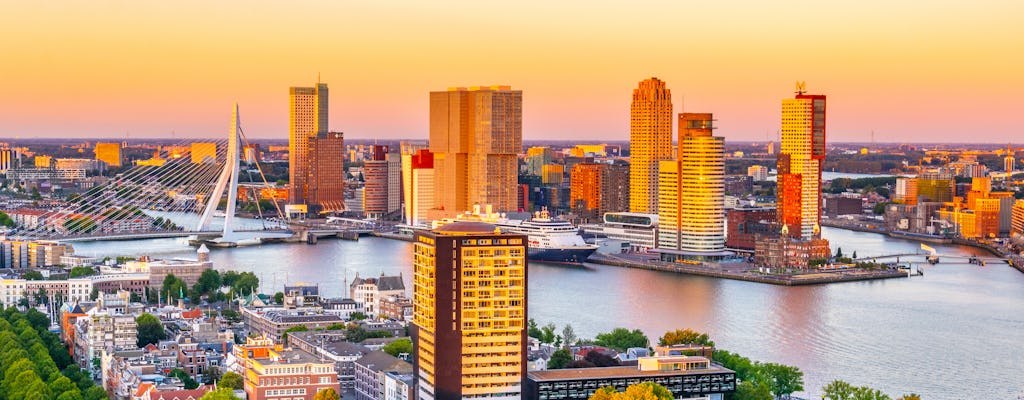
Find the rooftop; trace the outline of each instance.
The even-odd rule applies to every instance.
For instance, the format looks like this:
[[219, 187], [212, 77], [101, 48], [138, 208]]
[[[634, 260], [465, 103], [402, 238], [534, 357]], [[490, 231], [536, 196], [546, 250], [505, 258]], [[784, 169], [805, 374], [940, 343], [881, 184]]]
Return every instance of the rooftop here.
[[712, 364], [709, 369], [690, 370], [642, 371], [637, 366], [629, 366], [582, 368], [560, 369], [528, 372], [529, 378], [535, 381], [556, 381], [609, 378], [628, 378], [641, 377], [664, 376], [694, 375], [732, 373], [734, 371]]
[[488, 223], [472, 221], [456, 221], [442, 226], [434, 230], [435, 233], [447, 235], [462, 235], [485, 234], [495, 234], [500, 232], [496, 226]]

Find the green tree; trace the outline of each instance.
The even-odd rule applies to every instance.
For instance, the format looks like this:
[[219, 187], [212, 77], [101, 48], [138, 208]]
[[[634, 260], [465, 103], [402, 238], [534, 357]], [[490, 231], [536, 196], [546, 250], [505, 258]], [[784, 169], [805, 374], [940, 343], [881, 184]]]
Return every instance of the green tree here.
[[528, 336], [535, 338], [539, 340], [542, 338], [543, 334], [538, 326], [536, 321], [531, 317], [528, 321]]
[[879, 390], [871, 388], [865, 386], [861, 386], [854, 389], [852, 400], [891, 400], [891, 397], [883, 393]]
[[714, 342], [710, 340], [709, 336], [705, 333], [697, 332], [688, 328], [687, 329], [670, 331], [665, 333], [666, 334], [659, 339], [659, 345], [668, 346], [678, 344], [693, 344], [714, 347]]
[[73, 267], [70, 272], [69, 275], [70, 278], [75, 278], [93, 275], [96, 274], [96, 270], [91, 267], [80, 266], [78, 267]]
[[83, 392], [82, 396], [84, 400], [103, 400], [107, 399], [107, 394], [103, 388], [99, 386], [91, 386]]
[[218, 383], [218, 386], [228, 388], [239, 390], [244, 389], [244, 378], [240, 375], [234, 372], [228, 372], [223, 375]]
[[184, 370], [176, 368], [169, 373], [168, 376], [175, 377], [179, 379], [184, 385], [185, 389], [190, 390], [197, 388], [199, 385], [192, 377], [187, 374]]
[[566, 346], [571, 346], [575, 344], [578, 338], [575, 333], [573, 327], [568, 324], [562, 329], [562, 337], [564, 338], [564, 342]]
[[595, 339], [596, 344], [621, 351], [636, 347], [645, 348], [649, 346], [649, 341], [643, 332], [637, 329], [631, 331], [625, 328], [616, 328], [610, 332], [598, 334]]
[[737, 400], [770, 400], [774, 399], [770, 389], [765, 383], [754, 383], [754, 381], [745, 380], [736, 385], [736, 390], [732, 395], [732, 399]]
[[219, 271], [212, 269], [204, 270], [193, 288], [200, 295], [209, 295], [214, 293], [222, 286], [222, 281]]
[[321, 390], [316, 393], [313, 399], [316, 400], [340, 400], [340, 395], [331, 388], [327, 388], [322, 390]]
[[283, 304], [284, 300], [284, 293], [282, 292], [276, 292], [273, 297], [274, 303], [279, 305]]
[[14, 227], [15, 226], [15, 222], [11, 219], [9, 215], [1, 211], [0, 212], [0, 226], [10, 227]]
[[163, 281], [161, 292], [164, 299], [168, 300], [173, 297], [176, 298], [182, 296], [188, 288], [186, 283], [182, 279], [178, 278], [173, 274], [167, 274]]
[[541, 342], [549, 344], [554, 343], [555, 339], [555, 333], [556, 327], [553, 323], [549, 323], [541, 328], [542, 333]]
[[347, 325], [343, 323], [338, 323], [330, 325], [325, 329], [328, 330], [344, 330], [349, 329]]
[[208, 392], [199, 398], [199, 400], [241, 400], [239, 397], [235, 396], [233, 390], [229, 388], [225, 387], [221, 387], [216, 390], [212, 390]]
[[838, 247], [835, 254], [835, 258], [842, 258], [843, 256], [842, 248], [840, 247]]
[[304, 325], [297, 325], [286, 329], [282, 335], [282, 340], [287, 340], [289, 333], [294, 332], [302, 332], [309, 331], [308, 327]]
[[876, 215], [881, 215], [885, 214], [885, 210], [889, 203], [882, 202], [878, 202], [874, 207], [872, 211]]
[[793, 392], [803, 391], [803, 372], [796, 367], [773, 363], [760, 364], [761, 370], [760, 374], [774, 396], [779, 397], [789, 397]]
[[617, 392], [614, 387], [608, 386], [596, 390], [589, 400], [671, 400], [675, 398], [670, 391], [665, 387], [653, 382], [644, 382], [637, 384], [631, 385], [622, 392]]
[[367, 319], [369, 317], [365, 314], [357, 311], [350, 314], [349, 319], [352, 321], [359, 321]]
[[43, 276], [40, 271], [34, 270], [30, 270], [22, 274], [22, 279], [29, 280], [46, 280]]
[[854, 392], [856, 388], [845, 381], [839, 380], [834, 380], [822, 388], [823, 392], [823, 399], [832, 400], [852, 400]]
[[547, 369], [559, 369], [566, 368], [569, 364], [573, 362], [572, 356], [569, 351], [563, 348], [555, 351], [550, 358], [547, 363]]
[[385, 345], [382, 349], [385, 352], [397, 358], [402, 353], [412, 354], [413, 348], [411, 340], [407, 338], [403, 338], [391, 342]]
[[137, 328], [138, 333], [137, 340], [137, 344], [140, 348], [150, 344], [155, 344], [167, 337], [163, 325], [159, 319], [151, 314], [147, 313], [143, 313], [136, 318]]

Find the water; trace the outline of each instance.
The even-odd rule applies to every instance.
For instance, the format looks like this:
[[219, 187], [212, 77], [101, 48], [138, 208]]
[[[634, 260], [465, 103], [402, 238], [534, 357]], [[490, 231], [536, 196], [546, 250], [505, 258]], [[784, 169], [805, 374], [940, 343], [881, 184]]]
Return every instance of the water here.
[[[578, 267], [532, 263], [529, 272], [529, 314], [541, 324], [552, 322], [561, 327], [570, 322], [582, 338], [619, 327], [640, 328], [654, 341], [667, 330], [686, 327], [708, 332], [720, 347], [755, 359], [799, 366], [805, 373], [805, 397], [819, 398], [822, 386], [834, 379], [877, 388], [895, 397], [912, 391], [931, 399], [983, 398], [1011, 398], [1024, 391], [1020, 370], [1024, 365], [1024, 274], [1002, 264], [992, 263], [985, 267], [945, 261], [937, 265], [921, 264], [925, 277], [801, 287], [785, 287], [597, 265]], [[286, 282], [317, 282], [326, 296], [342, 296], [347, 292], [343, 282], [359, 275], [402, 274], [411, 291], [410, 243], [367, 237], [358, 242], [323, 239], [318, 245], [278, 244], [247, 248], [213, 249], [211, 256], [217, 268], [254, 271], [260, 276], [263, 292], [275, 292]], [[875, 234], [824, 228], [823, 234], [848, 255], [855, 251], [861, 256], [916, 252], [920, 244]], [[126, 242], [75, 243], [78, 254], [113, 255], [193, 256], [194, 251], [179, 239]], [[969, 247], [933, 245], [942, 254], [985, 254]]]

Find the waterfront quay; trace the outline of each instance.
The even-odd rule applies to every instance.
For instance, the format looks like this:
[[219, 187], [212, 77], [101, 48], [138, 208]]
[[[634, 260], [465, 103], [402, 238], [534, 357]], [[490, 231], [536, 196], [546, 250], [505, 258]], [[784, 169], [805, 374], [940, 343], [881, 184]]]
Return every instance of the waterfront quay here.
[[624, 254], [594, 254], [586, 261], [589, 263], [605, 265], [685, 274], [786, 286], [812, 285], [856, 281], [898, 278], [906, 278], [917, 273], [910, 273], [906, 270], [885, 268], [874, 270], [868, 270], [861, 268], [850, 268], [826, 270], [811, 270], [799, 273], [762, 273], [754, 265], [745, 262], [689, 264], [659, 261], [656, 255], [633, 253]]

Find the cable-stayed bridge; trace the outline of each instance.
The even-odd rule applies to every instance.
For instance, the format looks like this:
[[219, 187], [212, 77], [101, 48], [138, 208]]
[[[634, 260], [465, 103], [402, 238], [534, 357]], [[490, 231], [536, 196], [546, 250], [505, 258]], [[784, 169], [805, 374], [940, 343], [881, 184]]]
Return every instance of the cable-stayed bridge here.
[[[195, 236], [197, 240], [214, 245], [229, 246], [259, 243], [262, 239], [285, 239], [295, 235], [285, 222], [277, 201], [282, 199], [270, 198], [274, 210], [264, 210], [259, 206], [260, 188], [269, 186], [259, 164], [247, 165], [243, 172], [240, 157], [242, 147], [247, 141], [241, 128], [238, 107], [235, 103], [228, 135], [222, 139], [202, 142], [186, 141], [158, 148], [151, 159], [138, 161], [134, 167], [119, 174], [103, 185], [92, 188], [80, 195], [72, 195], [64, 206], [42, 211], [32, 225], [15, 232], [11, 236], [26, 239], [73, 240], [112, 240], [146, 238]], [[246, 195], [255, 201], [255, 219], [243, 220], [236, 217], [238, 202], [240, 173], [245, 173], [249, 181], [258, 183], [242, 188], [254, 192]]]

